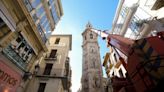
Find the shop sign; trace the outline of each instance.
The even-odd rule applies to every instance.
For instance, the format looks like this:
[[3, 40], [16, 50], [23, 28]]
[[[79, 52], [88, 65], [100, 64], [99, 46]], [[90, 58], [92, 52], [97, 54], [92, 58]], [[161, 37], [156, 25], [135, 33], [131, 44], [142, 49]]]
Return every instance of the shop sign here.
[[21, 75], [8, 66], [4, 63], [3, 64], [2, 60], [0, 60], [0, 92], [16, 92], [16, 90], [18, 87], [20, 83], [21, 79]]

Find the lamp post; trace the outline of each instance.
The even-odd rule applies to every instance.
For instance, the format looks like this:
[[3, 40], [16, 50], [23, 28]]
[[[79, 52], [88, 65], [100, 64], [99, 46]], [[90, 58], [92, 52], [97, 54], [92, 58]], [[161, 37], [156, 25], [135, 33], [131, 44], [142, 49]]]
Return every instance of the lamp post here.
[[38, 72], [40, 68], [39, 64], [35, 65], [35, 68], [34, 73], [29, 72], [25, 72], [23, 76], [23, 80], [26, 81], [28, 79], [32, 79], [33, 75], [34, 75]]
[[40, 68], [39, 64], [35, 65], [35, 67], [34, 74], [38, 73], [38, 72]]

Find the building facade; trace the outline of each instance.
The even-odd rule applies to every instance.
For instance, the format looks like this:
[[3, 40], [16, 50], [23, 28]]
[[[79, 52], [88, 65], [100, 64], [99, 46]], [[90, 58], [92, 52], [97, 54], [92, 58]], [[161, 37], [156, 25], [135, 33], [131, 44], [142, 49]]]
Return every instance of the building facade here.
[[[129, 38], [135, 40], [142, 38], [143, 38], [156, 35], [157, 32], [164, 31], [164, 25], [163, 27], [164, 21], [164, 14], [161, 12], [164, 12], [163, 1], [161, 0], [132, 0], [134, 1], [128, 0], [119, 0], [119, 1], [116, 12], [115, 17], [114, 16], [111, 32], [111, 34], [115, 34], [120, 35], [124, 37]], [[119, 50], [111, 50], [114, 48], [110, 47], [110, 52], [105, 55], [110, 58], [110, 62], [106, 63], [108, 71], [107, 72], [108, 76], [112, 77], [115, 76], [122, 77], [126, 77], [126, 71], [120, 61], [119, 63], [119, 58], [116, 54], [118, 52], [125, 60], [126, 62], [127, 58], [122, 52], [119, 51]], [[106, 62], [105, 58], [104, 61]], [[114, 67], [116, 66], [117, 68]], [[109, 71], [110, 69], [110, 73]]]
[[102, 70], [100, 56], [99, 48], [97, 39], [98, 37], [99, 36], [95, 33], [91, 31], [92, 26], [90, 25], [92, 24], [88, 23], [85, 30], [82, 34], [83, 38], [83, 43], [82, 47], [83, 51], [82, 62], [82, 77], [81, 81], [82, 87], [82, 91], [80, 92], [101, 92], [105, 91], [103, 90], [102, 79], [103, 81], [102, 74]]
[[[119, 0], [119, 1], [114, 19], [113, 20], [112, 28], [110, 33], [113, 34], [120, 35], [126, 38], [129, 38], [133, 40], [139, 40], [137, 39], [153, 36], [155, 36], [157, 32], [159, 32], [164, 31], [164, 25], [163, 27], [164, 21], [164, 13], [163, 15], [164, 9], [164, 2], [161, 0]], [[127, 76], [126, 75], [127, 72], [125, 68], [121, 62], [120, 57], [122, 57], [125, 62], [126, 63], [127, 63], [127, 59], [128, 57], [119, 50], [113, 46], [109, 46], [110, 51], [107, 53], [106, 54], [104, 59], [103, 66], [105, 67], [106, 73], [109, 79], [113, 78], [114, 79], [113, 81], [118, 79], [119, 81], [116, 81], [117, 86], [119, 82], [120, 81], [126, 81], [124, 80]], [[109, 86], [111, 86], [111, 81], [109, 81]]]
[[55, 28], [57, 23], [58, 23], [63, 14], [63, 8], [62, 10], [61, 0], [23, 0], [23, 2], [26, 7], [28, 11], [28, 13], [32, 18], [36, 25], [42, 37], [42, 40], [45, 41], [46, 41], [46, 40], [50, 35], [52, 31], [54, 31]]
[[111, 80], [109, 78], [105, 78], [104, 76], [103, 80], [104, 92], [113, 92], [112, 83], [111, 85]]
[[[24, 92], [28, 83], [30, 78], [32, 78], [33, 74], [36, 70], [35, 66], [41, 59], [48, 50], [45, 43], [46, 43], [48, 37], [46, 37], [46, 32], [42, 31], [43, 27], [38, 27], [39, 23], [41, 23], [37, 17], [37, 21], [34, 21], [32, 14], [35, 9], [25, 2], [29, 0], [1, 0], [0, 3], [0, 78], [0, 92]], [[45, 11], [43, 15], [42, 13], [42, 16], [48, 14]], [[32, 9], [31, 13], [28, 9]], [[54, 27], [53, 26], [51, 30], [52, 32]], [[31, 0], [32, 3], [35, 0]], [[41, 0], [36, 0], [39, 1]], [[61, 6], [60, 7], [62, 10]]]
[[68, 56], [70, 51], [72, 47], [72, 35], [51, 35], [50, 39], [49, 40], [50, 43], [46, 46], [48, 46], [48, 51], [46, 54], [39, 63], [37, 67], [39, 67], [38, 72], [36, 72], [34, 76], [31, 80], [27, 87], [25, 92], [71, 92], [70, 88], [71, 86], [71, 74], [70, 59]]
[[128, 0], [119, 0], [119, 4], [118, 4], [115, 16], [113, 22], [111, 33], [114, 34], [118, 34], [123, 36], [126, 37], [133, 39], [137, 39], [145, 37], [152, 35], [154, 35], [154, 31], [155, 32], [163, 31], [164, 29], [163, 25], [164, 21], [164, 14], [161, 12], [164, 12], [164, 7], [163, 3], [164, 3], [162, 0], [132, 0], [134, 1]]

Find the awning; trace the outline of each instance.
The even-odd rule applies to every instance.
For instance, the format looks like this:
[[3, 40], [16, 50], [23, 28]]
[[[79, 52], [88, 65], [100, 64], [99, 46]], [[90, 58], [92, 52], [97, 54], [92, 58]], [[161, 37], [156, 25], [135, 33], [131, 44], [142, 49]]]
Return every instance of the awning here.
[[103, 64], [104, 67], [107, 63], [110, 55], [110, 54], [111, 53], [106, 53]]
[[115, 66], [115, 68], [119, 68], [122, 63], [119, 61], [118, 61]]

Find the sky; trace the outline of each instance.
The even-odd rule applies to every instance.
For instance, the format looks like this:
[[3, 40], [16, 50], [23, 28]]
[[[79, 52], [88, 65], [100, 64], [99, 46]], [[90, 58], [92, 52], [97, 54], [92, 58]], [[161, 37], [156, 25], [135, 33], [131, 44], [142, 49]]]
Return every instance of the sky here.
[[[82, 37], [81, 33], [85, 30], [85, 27], [88, 22], [89, 21], [92, 25], [93, 28], [104, 30], [110, 30], [112, 25], [112, 23], [115, 13], [118, 2], [118, 0], [61, 0], [62, 2], [63, 10], [64, 14], [61, 19], [57, 25], [56, 29], [54, 30], [53, 34], [72, 34], [72, 49], [69, 54], [70, 58], [70, 62], [72, 70], [72, 88], [71, 86], [72, 92], [77, 92], [77, 91], [80, 87], [82, 71]], [[109, 49], [107, 49], [106, 44], [100, 37], [98, 40], [100, 48], [100, 52], [101, 60], [103, 60], [103, 57], [105, 54]], [[104, 75], [105, 77], [105, 72]]]

